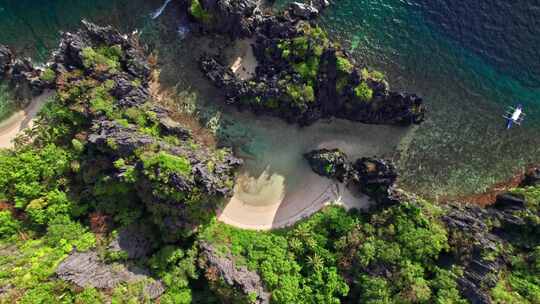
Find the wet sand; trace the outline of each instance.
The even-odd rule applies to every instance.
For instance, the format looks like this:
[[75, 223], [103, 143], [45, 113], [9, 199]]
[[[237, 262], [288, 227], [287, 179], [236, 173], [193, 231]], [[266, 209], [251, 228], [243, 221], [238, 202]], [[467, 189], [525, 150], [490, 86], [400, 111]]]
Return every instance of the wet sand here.
[[50, 92], [46, 92], [39, 96], [33, 99], [29, 106], [25, 109], [15, 113], [4, 121], [0, 123], [0, 148], [13, 148], [13, 142], [12, 142], [21, 131], [27, 128], [31, 128], [33, 124], [34, 117], [38, 114], [42, 107], [50, 96], [51, 96], [55, 93], [51, 91]]

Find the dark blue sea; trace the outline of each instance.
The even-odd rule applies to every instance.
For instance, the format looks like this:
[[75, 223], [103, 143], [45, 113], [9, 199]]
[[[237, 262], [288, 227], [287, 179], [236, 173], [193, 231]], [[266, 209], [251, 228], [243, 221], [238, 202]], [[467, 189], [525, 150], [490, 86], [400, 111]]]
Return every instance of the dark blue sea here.
[[[424, 97], [429, 109], [428, 120], [418, 128], [412, 128], [394, 155], [385, 155], [396, 159], [401, 171], [401, 186], [434, 198], [482, 191], [491, 185], [506, 179], [529, 164], [540, 162], [540, 0], [508, 1], [496, 0], [335, 0], [320, 22], [362, 65], [385, 72], [392, 88], [414, 92]], [[149, 14], [161, 5], [162, 1], [124, 0], [52, 0], [46, 1], [24, 0], [0, 0], [0, 42], [15, 47], [19, 52], [33, 56], [37, 60], [45, 60], [47, 52], [56, 46], [59, 30], [74, 29], [82, 17], [98, 22], [114, 24], [124, 30], [132, 30], [149, 22]], [[527, 117], [522, 127], [506, 131], [502, 117], [506, 107], [519, 103], [524, 105]], [[279, 0], [275, 7], [282, 7], [286, 1]]]

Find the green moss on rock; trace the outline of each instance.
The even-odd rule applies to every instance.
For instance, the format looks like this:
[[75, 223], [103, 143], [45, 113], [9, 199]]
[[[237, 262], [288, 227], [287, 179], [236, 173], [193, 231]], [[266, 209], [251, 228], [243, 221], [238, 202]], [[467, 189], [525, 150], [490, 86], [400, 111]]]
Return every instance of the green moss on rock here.
[[200, 0], [191, 0], [191, 3], [189, 7], [189, 11], [192, 16], [198, 20], [205, 23], [210, 22], [211, 18], [211, 15], [205, 10], [200, 2]]
[[373, 90], [368, 86], [366, 82], [361, 82], [354, 90], [355, 96], [361, 101], [365, 103], [367, 103], [371, 101], [373, 97]]

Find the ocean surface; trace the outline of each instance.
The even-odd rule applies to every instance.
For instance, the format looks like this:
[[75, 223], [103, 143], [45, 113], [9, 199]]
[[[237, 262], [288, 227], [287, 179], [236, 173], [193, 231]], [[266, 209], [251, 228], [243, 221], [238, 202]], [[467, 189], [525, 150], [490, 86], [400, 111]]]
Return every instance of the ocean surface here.
[[[366, 153], [384, 152], [383, 156], [393, 158], [399, 165], [402, 186], [431, 198], [443, 198], [482, 191], [494, 183], [507, 179], [528, 164], [540, 162], [540, 2], [536, 0], [525, 0], [515, 3], [502, 0], [336, 0], [323, 16], [321, 22], [331, 35], [353, 54], [359, 64], [385, 72], [393, 89], [414, 92], [424, 97], [429, 110], [427, 121], [419, 127], [396, 131], [402, 140], [393, 151], [374, 147], [365, 147]], [[40, 61], [45, 60], [49, 49], [56, 47], [59, 30], [74, 29], [81, 18], [115, 25], [126, 31], [148, 26], [151, 21], [151, 13], [156, 11], [165, 1], [121, 0], [52, 0], [44, 1], [22, 0], [0, 0], [0, 42], [14, 47], [18, 52], [29, 55]], [[267, 123], [251, 123], [260, 118], [238, 118], [238, 123], [232, 130], [251, 128], [251, 134], [257, 134], [250, 141], [253, 156], [252, 170], [256, 170], [292, 157], [285, 153], [298, 153], [302, 149], [290, 148], [279, 150], [286, 138], [272, 139], [274, 132], [266, 131]], [[519, 103], [524, 104], [527, 117], [522, 127], [506, 131], [502, 117], [506, 107]], [[340, 121], [335, 127], [320, 127], [331, 130], [337, 141], [352, 141], [351, 146], [368, 145], [366, 138], [353, 139], [355, 127]], [[289, 1], [277, 0], [276, 9], [282, 7]], [[304, 137], [306, 130], [289, 135]], [[347, 136], [340, 140], [340, 127]], [[386, 127], [380, 135], [389, 136]], [[358, 133], [357, 138], [366, 136], [364, 131]], [[301, 156], [292, 159], [301, 163]], [[170, 44], [182, 44], [181, 39]], [[387, 142], [397, 142], [392, 136]], [[280, 166], [290, 167], [289, 161]], [[294, 145], [295, 137], [289, 141]]]

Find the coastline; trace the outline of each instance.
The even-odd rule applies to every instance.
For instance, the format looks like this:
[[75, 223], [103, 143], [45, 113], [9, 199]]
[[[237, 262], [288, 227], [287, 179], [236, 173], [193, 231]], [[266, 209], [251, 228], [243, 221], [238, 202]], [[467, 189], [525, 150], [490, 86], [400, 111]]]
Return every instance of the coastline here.
[[9, 149], [13, 147], [13, 141], [19, 133], [25, 129], [32, 127], [34, 119], [44, 105], [48, 98], [54, 95], [54, 91], [46, 91], [46, 92], [32, 99], [31, 103], [24, 109], [16, 112], [0, 123], [0, 149], [5, 148]]

